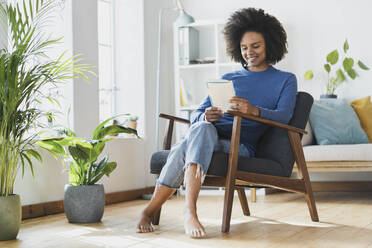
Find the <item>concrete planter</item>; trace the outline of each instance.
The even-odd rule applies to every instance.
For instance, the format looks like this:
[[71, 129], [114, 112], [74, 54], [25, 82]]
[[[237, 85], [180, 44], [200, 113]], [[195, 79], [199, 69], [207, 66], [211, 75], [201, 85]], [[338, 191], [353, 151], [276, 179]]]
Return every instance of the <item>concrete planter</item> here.
[[16, 239], [20, 228], [21, 221], [22, 215], [22, 211], [20, 199], [20, 195], [13, 195], [5, 197], [0, 196], [0, 241], [11, 240]]
[[104, 211], [105, 199], [105, 195], [104, 188], [102, 184], [89, 185], [85, 186], [74, 186], [70, 184], [65, 185], [64, 194], [64, 208], [67, 218], [70, 223], [90, 223], [99, 222], [102, 218]]

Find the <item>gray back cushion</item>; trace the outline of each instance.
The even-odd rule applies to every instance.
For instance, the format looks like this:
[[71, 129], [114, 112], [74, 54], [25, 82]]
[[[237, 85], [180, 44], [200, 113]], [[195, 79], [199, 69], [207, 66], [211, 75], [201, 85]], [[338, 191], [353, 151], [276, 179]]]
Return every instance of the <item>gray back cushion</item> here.
[[[291, 175], [294, 163], [294, 156], [291, 148], [287, 130], [275, 127], [270, 127], [261, 138], [257, 147], [256, 158], [264, 158], [273, 160], [277, 162], [281, 165], [284, 172], [287, 177]], [[294, 126], [298, 128], [305, 129], [306, 124], [308, 120], [312, 104], [313, 104], [313, 97], [309, 94], [305, 92], [298, 92], [296, 102], [296, 106], [292, 118], [289, 123], [289, 125]]]

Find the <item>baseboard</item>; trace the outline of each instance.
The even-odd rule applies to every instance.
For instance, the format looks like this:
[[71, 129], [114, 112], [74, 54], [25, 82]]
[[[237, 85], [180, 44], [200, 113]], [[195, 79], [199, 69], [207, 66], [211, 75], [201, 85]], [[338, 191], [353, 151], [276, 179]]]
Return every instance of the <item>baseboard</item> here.
[[372, 190], [372, 182], [370, 181], [353, 181], [349, 182], [312, 182], [312, 188], [314, 192], [371, 192]]
[[[372, 181], [353, 181], [347, 182], [341, 181], [339, 182], [311, 182], [313, 192], [372, 192]], [[287, 191], [271, 188], [265, 188], [265, 194], [272, 194], [285, 192]]]
[[[28, 205], [22, 206], [22, 220], [39, 217], [55, 214], [64, 213], [63, 200], [58, 200], [60, 201], [55, 201]], [[105, 197], [106, 205], [122, 202], [134, 200], [140, 198], [142, 194], [150, 194], [154, 191], [154, 187], [149, 187], [147, 188], [116, 192], [111, 193], [107, 193]]]

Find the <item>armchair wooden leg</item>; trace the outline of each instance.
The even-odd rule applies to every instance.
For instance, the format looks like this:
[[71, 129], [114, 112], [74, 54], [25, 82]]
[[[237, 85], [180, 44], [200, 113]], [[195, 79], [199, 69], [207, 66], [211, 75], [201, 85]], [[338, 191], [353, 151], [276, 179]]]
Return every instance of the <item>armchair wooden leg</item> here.
[[239, 198], [243, 212], [244, 215], [246, 216], [250, 216], [250, 213], [247, 200], [244, 188], [239, 188], [241, 187], [237, 188], [237, 190]]
[[250, 188], [251, 200], [252, 202], [256, 202], [256, 188]]
[[233, 202], [234, 192], [234, 187], [232, 184], [231, 187], [226, 187], [225, 191], [224, 204], [223, 214], [222, 227], [222, 232], [225, 233], [229, 232], [230, 227], [231, 215]]
[[[308, 206], [312, 221], [317, 222], [319, 222], [319, 219], [315, 203], [315, 201], [312, 190], [309, 191], [311, 192], [307, 192], [306, 195], [307, 204]], [[305, 182], [305, 187], [308, 188], [306, 185], [308, 183], [310, 184], [310, 182]], [[310, 187], [311, 189], [311, 186]]]
[[155, 225], [159, 225], [161, 211], [161, 207], [154, 215], [152, 221], [153, 224]]
[[232, 134], [229, 157], [228, 164], [228, 169], [227, 173], [225, 186], [224, 205], [223, 213], [222, 230], [220, 230], [224, 233], [229, 232], [233, 200], [234, 195], [235, 183], [236, 173], [238, 165], [238, 152], [240, 137], [241, 117], [235, 115], [234, 120]]
[[304, 156], [301, 142], [299, 134], [291, 131], [288, 132], [288, 133], [297, 164], [299, 171], [300, 176], [301, 176], [304, 181], [305, 187], [305, 192], [307, 203], [311, 217], [312, 221], [318, 222], [319, 220], [315, 202], [314, 198], [311, 184], [307, 168], [306, 162]]

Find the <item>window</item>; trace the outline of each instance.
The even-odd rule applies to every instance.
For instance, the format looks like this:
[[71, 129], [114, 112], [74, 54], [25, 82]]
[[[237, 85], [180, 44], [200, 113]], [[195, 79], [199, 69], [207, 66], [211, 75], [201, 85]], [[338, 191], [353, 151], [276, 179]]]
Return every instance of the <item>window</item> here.
[[114, 12], [113, 10], [115, 2], [114, 0], [98, 0], [98, 38], [99, 60], [98, 67], [99, 65], [99, 102], [100, 100], [99, 109], [100, 121], [104, 120], [116, 114], [117, 114], [116, 103], [116, 98], [118, 89], [116, 85], [115, 69], [114, 62], [114, 52], [115, 48], [114, 43], [114, 37], [113, 33], [114, 27]]
[[[137, 130], [140, 136], [144, 138], [145, 104], [144, 53], [144, 8], [143, 0], [98, 0], [98, 32], [99, 54], [99, 73], [100, 121], [112, 116], [120, 114], [130, 114], [138, 117], [137, 126]], [[125, 116], [120, 116], [118, 120], [120, 124], [124, 124]]]

